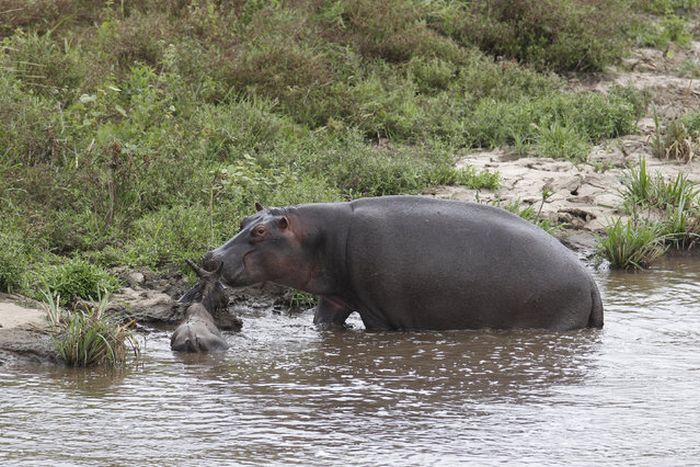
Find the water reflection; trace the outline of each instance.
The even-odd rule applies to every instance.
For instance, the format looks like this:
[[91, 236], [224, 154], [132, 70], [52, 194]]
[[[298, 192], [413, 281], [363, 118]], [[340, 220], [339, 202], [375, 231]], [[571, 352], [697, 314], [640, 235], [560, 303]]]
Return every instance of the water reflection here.
[[370, 333], [361, 331], [319, 333], [312, 327], [310, 314], [292, 317], [254, 310], [242, 333], [227, 335], [232, 349], [224, 355], [178, 355], [169, 350], [169, 330], [156, 330], [149, 335], [141, 368], [114, 375], [46, 368], [0, 367], [0, 463], [137, 464], [199, 464], [203, 461], [258, 465], [264, 463], [407, 465], [514, 462], [536, 464], [570, 462], [576, 464], [658, 463], [695, 463], [700, 452], [698, 385], [700, 381], [700, 260], [677, 257], [662, 263], [656, 271], [642, 274], [597, 273], [607, 310], [605, 330], [558, 333], [524, 331], [474, 332]]

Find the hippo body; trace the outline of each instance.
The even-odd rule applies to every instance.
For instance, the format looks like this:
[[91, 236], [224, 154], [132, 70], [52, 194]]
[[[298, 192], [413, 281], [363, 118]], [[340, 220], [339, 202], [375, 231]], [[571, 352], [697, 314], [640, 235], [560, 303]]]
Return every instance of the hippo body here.
[[565, 330], [589, 327], [600, 328], [603, 324], [603, 310], [598, 289], [591, 275], [573, 254], [549, 234], [517, 216], [493, 206], [409, 196], [391, 196], [356, 200], [351, 202], [301, 205], [284, 208], [259, 209], [258, 213], [245, 219], [238, 234], [205, 257], [206, 262], [223, 262], [222, 280], [232, 286], [242, 286], [270, 280], [321, 296], [313, 320], [318, 325], [341, 325], [352, 311], [358, 311], [368, 330], [430, 329], [531, 328]]

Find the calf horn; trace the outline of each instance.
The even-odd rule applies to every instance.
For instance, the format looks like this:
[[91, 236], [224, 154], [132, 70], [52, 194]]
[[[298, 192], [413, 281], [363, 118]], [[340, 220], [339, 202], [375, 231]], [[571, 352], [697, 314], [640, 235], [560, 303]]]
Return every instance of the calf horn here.
[[223, 261], [220, 261], [217, 267], [214, 271], [207, 271], [194, 263], [192, 260], [186, 259], [186, 263], [191, 267], [199, 278], [207, 278], [213, 276], [220, 276], [221, 272], [223, 268]]

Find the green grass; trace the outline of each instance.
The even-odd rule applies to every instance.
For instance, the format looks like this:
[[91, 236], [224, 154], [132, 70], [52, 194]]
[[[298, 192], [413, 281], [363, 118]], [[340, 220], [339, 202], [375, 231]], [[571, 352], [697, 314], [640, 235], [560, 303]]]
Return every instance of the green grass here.
[[554, 71], [595, 71], [615, 62], [628, 46], [626, 0], [615, 0], [602, 7], [592, 0], [532, 2], [476, 2], [462, 3], [438, 1], [256, 2], [105, 2], [99, 9], [85, 1], [63, 2], [9, 0], [0, 30], [0, 217], [0, 288], [37, 296], [43, 283], [69, 301], [95, 294], [100, 287], [117, 287], [107, 268], [120, 265], [163, 267], [199, 255], [229, 237], [256, 200], [268, 205], [347, 200], [358, 197], [421, 192], [434, 185], [461, 185], [483, 191], [499, 187], [498, 171], [480, 172], [472, 168], [456, 169], [457, 155], [473, 148], [517, 145], [519, 151], [583, 161], [591, 144], [634, 131], [647, 102], [645, 95], [630, 88], [614, 88], [607, 94], [572, 92]]
[[79, 299], [95, 299], [100, 293], [116, 291], [120, 285], [116, 278], [97, 266], [80, 259], [72, 259], [50, 268], [46, 271], [42, 271], [40, 280], [48, 290], [49, 294], [66, 298], [67, 302], [72, 303]]
[[698, 204], [700, 192], [696, 184], [689, 180], [685, 173], [678, 173], [674, 179], [668, 180], [658, 173], [652, 175], [647, 171], [645, 158], [641, 158], [637, 168], [631, 168], [622, 179], [623, 188], [621, 192], [627, 212], [632, 213], [640, 209], [653, 208], [666, 209], [667, 207], [676, 208], [683, 204], [691, 206]]
[[597, 255], [609, 262], [611, 267], [615, 269], [638, 270], [650, 267], [652, 263], [666, 251], [663, 240], [663, 228], [662, 224], [646, 221], [635, 221], [630, 219], [626, 222], [618, 219], [606, 228], [605, 237], [599, 238], [597, 246]]
[[60, 295], [55, 295], [46, 291], [45, 297], [50, 325], [50, 329], [55, 347], [61, 359], [67, 366], [78, 367], [89, 367], [104, 366], [112, 368], [120, 368], [126, 364], [128, 355], [132, 354], [135, 359], [139, 358], [140, 348], [130, 323], [125, 324], [104, 313], [108, 302], [107, 295], [101, 296], [96, 304], [84, 304], [79, 308], [74, 308], [71, 312], [60, 307]]
[[[641, 158], [638, 167], [630, 169], [623, 179], [622, 193], [624, 210], [639, 222], [627, 224], [625, 232], [619, 222], [608, 227], [609, 240], [612, 244], [605, 245], [601, 242], [601, 251], [606, 251], [606, 256], [614, 267], [632, 268], [637, 259], [633, 256], [636, 249], [644, 250], [644, 240], [651, 242], [652, 230], [655, 237], [654, 245], [660, 244], [677, 249], [690, 249], [695, 245], [700, 237], [700, 189], [683, 173], [678, 173], [674, 179], [666, 179], [661, 175], [648, 173], [645, 159]], [[624, 259], [625, 254], [633, 257], [629, 267]], [[652, 257], [656, 251], [649, 247]], [[618, 249], [613, 253], [613, 247]]]
[[542, 208], [552, 194], [545, 186], [542, 191], [542, 195], [539, 206], [536, 209], [533, 205], [525, 206], [518, 201], [514, 201], [502, 207], [508, 211], [532, 223], [552, 235], [556, 235], [560, 233], [563, 225], [555, 222], [541, 215]]

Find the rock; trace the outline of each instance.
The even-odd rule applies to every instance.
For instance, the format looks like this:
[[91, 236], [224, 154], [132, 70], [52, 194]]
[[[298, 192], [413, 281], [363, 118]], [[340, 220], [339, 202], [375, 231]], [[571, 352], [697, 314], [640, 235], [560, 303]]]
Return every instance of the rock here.
[[133, 272], [128, 273], [126, 277], [127, 281], [132, 288], [139, 286], [143, 284], [145, 280], [145, 277], [143, 273], [137, 271], [133, 271]]
[[41, 304], [28, 298], [15, 295], [0, 294], [0, 361], [5, 364], [12, 362], [31, 362], [36, 363], [57, 362], [58, 356], [47, 332], [48, 324], [46, 318], [46, 313], [42, 308]]
[[16, 329], [6, 329], [0, 330], [0, 357], [5, 363], [57, 363], [59, 358], [50, 336], [46, 333], [23, 329]]
[[160, 322], [171, 323], [176, 322], [182, 319], [183, 315], [175, 300], [165, 293], [148, 289], [127, 287], [112, 295], [112, 297], [106, 311], [124, 316], [142, 322]]

